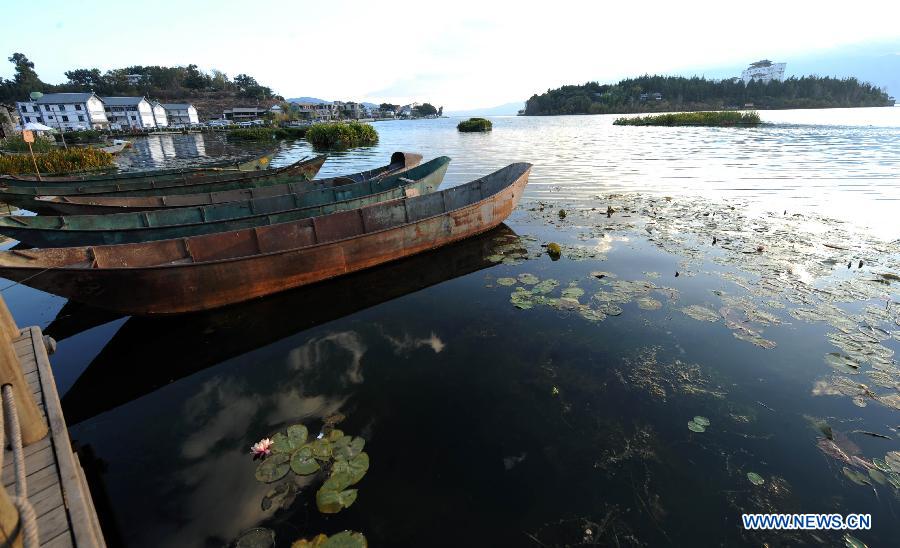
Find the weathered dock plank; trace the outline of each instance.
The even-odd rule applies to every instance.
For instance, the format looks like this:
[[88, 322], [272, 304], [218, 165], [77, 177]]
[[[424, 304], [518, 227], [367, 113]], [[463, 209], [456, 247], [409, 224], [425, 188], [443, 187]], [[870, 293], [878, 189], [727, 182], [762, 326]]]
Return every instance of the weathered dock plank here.
[[[36, 327], [21, 329], [20, 335], [12, 341], [15, 354], [20, 364], [30, 392], [34, 394], [42, 418], [48, 423], [50, 431], [45, 438], [24, 447], [26, 478], [29, 499], [35, 511], [41, 546], [55, 548], [104, 548], [105, 544], [87, 484], [77, 456], [73, 452], [41, 330]], [[15, 493], [15, 469], [11, 450], [4, 449], [2, 483], [9, 493]]]

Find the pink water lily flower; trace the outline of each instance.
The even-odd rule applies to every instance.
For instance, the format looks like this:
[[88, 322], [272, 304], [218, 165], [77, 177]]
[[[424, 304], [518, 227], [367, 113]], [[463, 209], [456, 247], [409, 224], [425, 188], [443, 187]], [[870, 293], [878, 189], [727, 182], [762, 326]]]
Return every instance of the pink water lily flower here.
[[251, 447], [251, 452], [255, 458], [259, 458], [267, 456], [271, 453], [272, 440], [268, 438], [264, 438], [256, 443]]

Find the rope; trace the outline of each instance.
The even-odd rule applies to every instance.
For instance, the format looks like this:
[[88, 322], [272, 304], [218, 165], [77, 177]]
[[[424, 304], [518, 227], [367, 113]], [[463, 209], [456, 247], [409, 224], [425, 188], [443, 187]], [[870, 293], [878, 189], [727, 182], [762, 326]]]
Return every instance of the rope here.
[[[0, 442], [8, 435], [13, 454], [16, 483], [16, 496], [11, 498], [19, 513], [19, 519], [24, 531], [24, 548], [38, 548], [39, 542], [37, 523], [34, 510], [27, 498], [27, 491], [25, 461], [22, 444], [21, 433], [12, 385], [6, 383], [2, 388], [2, 407], [0, 411]], [[0, 452], [0, 467], [2, 467], [3, 456]]]

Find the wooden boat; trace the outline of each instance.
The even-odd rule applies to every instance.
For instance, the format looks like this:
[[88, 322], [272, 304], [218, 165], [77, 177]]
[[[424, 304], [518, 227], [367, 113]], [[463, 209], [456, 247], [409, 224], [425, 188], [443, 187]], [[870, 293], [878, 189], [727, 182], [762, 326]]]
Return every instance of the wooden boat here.
[[516, 163], [469, 183], [417, 197], [399, 199], [352, 210], [280, 224], [228, 232], [134, 244], [5, 251], [0, 254], [0, 277], [91, 305], [133, 315], [172, 314], [212, 309], [245, 301], [357, 271], [436, 248], [486, 231], [501, 224], [517, 205], [531, 172], [531, 164]]
[[356, 182], [360, 182], [398, 173], [415, 166], [421, 161], [422, 155], [411, 153], [395, 152], [392, 156], [389, 164], [370, 170], [344, 176], [312, 180], [308, 182], [304, 180], [296, 181], [269, 181], [264, 185], [250, 185], [228, 191], [152, 196], [127, 196], [123, 197], [109, 196], [52, 196], [38, 197], [32, 207], [65, 215], [92, 215], [154, 210], [184, 207], [245, 200], [254, 198], [296, 193], [329, 186], [336, 186]]
[[194, 176], [201, 176], [205, 174], [213, 174], [224, 171], [254, 171], [268, 168], [274, 156], [280, 151], [276, 148], [259, 155], [247, 158], [231, 159], [207, 163], [200, 166], [128, 172], [70, 174], [62, 175], [42, 175], [39, 181], [36, 176], [16, 175], [0, 175], [0, 184], [8, 186], [45, 186], [58, 185], [69, 186], [73, 184], [89, 185], [94, 184], [104, 184], [114, 181], [145, 179], [153, 179], [159, 181], [171, 176], [178, 178], [183, 175]]
[[[161, 183], [144, 180], [109, 183], [105, 185], [53, 188], [52, 192], [57, 196], [82, 196], [89, 197], [112, 196], [159, 196], [208, 192], [275, 185], [291, 181], [312, 179], [318, 172], [327, 157], [323, 155], [307, 160], [301, 160], [289, 165], [274, 169], [243, 172], [230, 172], [204, 177], [199, 179], [187, 178], [167, 181]], [[41, 213], [45, 212], [46, 203], [36, 199], [40, 196], [47, 194], [47, 189], [40, 187], [11, 187], [0, 190], [0, 201], [25, 209]]]
[[34, 247], [63, 247], [93, 245], [106, 245], [152, 241], [234, 230], [280, 223], [352, 209], [389, 200], [433, 192], [440, 185], [450, 161], [449, 157], [439, 157], [424, 164], [391, 176], [337, 186], [326, 187], [299, 193], [292, 193], [200, 206], [106, 215], [54, 216], [0, 216], [0, 233]]

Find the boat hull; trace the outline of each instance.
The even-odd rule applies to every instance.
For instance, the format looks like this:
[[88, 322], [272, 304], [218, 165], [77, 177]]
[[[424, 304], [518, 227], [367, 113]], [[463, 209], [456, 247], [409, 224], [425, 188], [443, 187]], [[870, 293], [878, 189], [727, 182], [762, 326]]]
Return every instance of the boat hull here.
[[[379, 212], [403, 209], [407, 219], [419, 219], [390, 228], [357, 234], [349, 221], [355, 218], [360, 225], [366, 226], [365, 210], [355, 210], [312, 219], [313, 223], [294, 222], [254, 229], [249, 240], [246, 231], [221, 233], [190, 240], [169, 240], [153, 244], [166, 244], [166, 250], [160, 250], [160, 256], [170, 253], [173, 246], [185, 246], [184, 252], [198, 262], [179, 262], [148, 267], [99, 268], [83, 267], [0, 266], [0, 276], [52, 293], [95, 306], [131, 315], [175, 314], [213, 309], [257, 298], [358, 271], [430, 250], [479, 234], [500, 225], [514, 210], [527, 183], [531, 167], [526, 165], [523, 172], [496, 193], [451, 210], [453, 196], [447, 197], [446, 191], [418, 199], [414, 206], [423, 209], [410, 211], [405, 200], [374, 206]], [[128, 259], [111, 246], [105, 249], [124, 264], [128, 261], [153, 261], [147, 249], [127, 249]], [[281, 251], [277, 248], [285, 242], [312, 237], [311, 244]], [[215, 261], [216, 254], [225, 251], [233, 255], [238, 248], [244, 256]], [[368, 223], [391, 223], [390, 219], [373, 218]]]
[[[367, 181], [339, 187], [325, 188], [299, 194], [291, 194], [197, 208], [181, 208], [165, 211], [162, 215], [144, 214], [127, 214], [133, 227], [109, 227], [109, 215], [94, 217], [76, 217], [72, 220], [86, 226], [85, 219], [99, 228], [35, 228], [24, 226], [11, 226], [16, 222], [23, 223], [34, 218], [0, 217], [0, 233], [34, 247], [65, 247], [95, 245], [112, 245], [163, 240], [238, 230], [281, 223], [358, 208], [386, 201], [433, 192], [440, 186], [449, 164], [449, 158], [442, 157], [403, 173], [410, 182], [402, 185], [401, 174], [383, 181]], [[70, 224], [66, 217], [54, 217], [63, 225]], [[160, 224], [175, 220], [178, 224]]]

